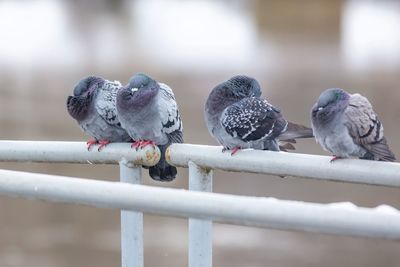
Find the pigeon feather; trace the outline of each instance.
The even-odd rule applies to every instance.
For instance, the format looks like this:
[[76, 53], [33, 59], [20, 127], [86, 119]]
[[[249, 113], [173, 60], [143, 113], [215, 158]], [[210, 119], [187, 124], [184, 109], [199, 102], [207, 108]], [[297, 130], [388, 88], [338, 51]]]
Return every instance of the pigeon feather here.
[[379, 120], [377, 115], [374, 111], [368, 99], [358, 94], [350, 95], [349, 104], [344, 113], [346, 126], [355, 143], [363, 147], [376, 158], [387, 161], [394, 161], [395, 157], [389, 148], [386, 140], [384, 136], [384, 129], [382, 124]]
[[277, 151], [282, 150], [294, 149], [293, 145], [280, 142], [281, 141], [286, 141], [290, 143], [295, 143], [295, 138], [301, 138], [314, 137], [310, 128], [287, 122], [284, 118], [280, 110], [270, 104], [265, 100], [260, 98], [261, 94], [261, 89], [259, 83], [254, 79], [250, 77], [242, 75], [231, 77], [229, 80], [217, 85], [211, 92], [207, 100], [204, 111], [205, 119], [209, 132], [225, 148], [237, 150], [239, 148], [248, 148]]
[[332, 153], [337, 157], [345, 158], [353, 156], [363, 159], [386, 161], [395, 161], [395, 156], [390, 149], [384, 136], [384, 131], [383, 126], [368, 99], [358, 94], [350, 94], [339, 88], [332, 88], [324, 91], [320, 96], [317, 102], [313, 107], [311, 113], [312, 125], [317, 142], [326, 150]]
[[102, 140], [112, 142], [128, 142], [132, 140], [126, 131], [121, 126], [116, 111], [116, 95], [118, 90], [121, 86], [120, 82], [114, 81], [114, 82], [106, 80], [100, 77], [90, 76], [80, 80], [74, 89], [73, 95], [69, 96], [67, 100], [67, 109], [69, 113], [78, 123], [81, 129], [92, 137], [97, 141]]
[[283, 118], [279, 110], [275, 108], [266, 101], [255, 97], [242, 99], [238, 102], [231, 105], [222, 113], [221, 120], [222, 125], [227, 133], [228, 133], [233, 137], [237, 137], [246, 142], [257, 141], [266, 138], [274, 138], [278, 136], [287, 125], [287, 122]]
[[158, 164], [149, 168], [149, 174], [154, 180], [163, 181], [171, 181], [177, 176], [177, 169], [166, 162], [165, 155], [165, 151], [171, 143], [183, 143], [183, 127], [177, 104], [172, 89], [165, 84], [157, 82], [148, 76], [140, 73], [133, 76], [128, 84], [120, 89], [117, 96], [117, 113], [122, 125], [134, 140], [144, 140], [154, 142], [159, 148], [161, 152], [161, 157]]
[[172, 89], [167, 85], [159, 82], [160, 88], [160, 98], [162, 99], [159, 103], [159, 107], [160, 117], [162, 125], [162, 132], [168, 136], [168, 140], [175, 143], [183, 143], [183, 138], [182, 133], [183, 127], [178, 108]]

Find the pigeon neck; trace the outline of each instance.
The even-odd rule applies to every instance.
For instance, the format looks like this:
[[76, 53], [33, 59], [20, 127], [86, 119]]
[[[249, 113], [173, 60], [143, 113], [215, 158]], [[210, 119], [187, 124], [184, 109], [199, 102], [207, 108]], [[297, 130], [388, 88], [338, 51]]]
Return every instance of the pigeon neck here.
[[126, 106], [129, 109], [133, 109], [137, 111], [141, 110], [145, 107], [149, 107], [150, 106], [154, 103], [159, 90], [143, 90], [145, 91], [140, 91], [135, 94], [128, 102]]
[[340, 121], [342, 118], [345, 108], [339, 107], [336, 108], [338, 109], [334, 112], [333, 112], [326, 116], [323, 116], [319, 117], [320, 124], [325, 125], [330, 125], [333, 127], [334, 127], [338, 124], [340, 124]]

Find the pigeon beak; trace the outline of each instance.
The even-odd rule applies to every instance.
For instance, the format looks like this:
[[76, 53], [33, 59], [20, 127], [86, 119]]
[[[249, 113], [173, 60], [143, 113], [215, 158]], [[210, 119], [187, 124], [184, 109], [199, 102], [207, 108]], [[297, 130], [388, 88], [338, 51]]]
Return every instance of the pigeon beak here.
[[135, 87], [136, 88], [132, 88], [131, 91], [133, 93], [139, 90], [139, 89]]
[[317, 111], [321, 111], [323, 108], [324, 107], [318, 107]]

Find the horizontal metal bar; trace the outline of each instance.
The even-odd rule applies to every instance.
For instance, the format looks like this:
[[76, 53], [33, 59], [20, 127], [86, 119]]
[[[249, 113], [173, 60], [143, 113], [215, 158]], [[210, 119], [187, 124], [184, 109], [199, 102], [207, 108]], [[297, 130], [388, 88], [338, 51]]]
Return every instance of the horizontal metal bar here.
[[0, 141], [0, 161], [29, 162], [71, 163], [91, 163], [116, 164], [123, 159], [138, 165], [153, 166], [159, 161], [160, 156], [160, 152], [158, 148], [153, 149], [151, 145], [137, 151], [131, 148], [129, 143], [110, 143], [99, 152], [96, 145], [88, 152], [86, 143], [82, 142], [45, 141]]
[[146, 212], [181, 217], [189, 217], [233, 224], [262, 227], [286, 230], [296, 230], [367, 237], [377, 237], [396, 240], [400, 240], [400, 212], [392, 208], [380, 208], [376, 209], [355, 207], [351, 204], [338, 205], [310, 203], [278, 200], [273, 198], [250, 197], [172, 189], [103, 181], [10, 171], [0, 169], [0, 194], [61, 202], [85, 204], [94, 206]]
[[181, 144], [173, 144], [168, 149], [166, 153], [166, 157], [169, 163], [178, 166], [187, 167], [189, 160], [202, 167], [212, 169], [219, 169], [228, 171], [270, 174], [282, 176], [292, 176], [344, 182], [360, 183], [367, 184], [400, 187], [400, 163], [384, 162], [373, 161], [354, 159], [348, 159], [338, 160], [332, 163], [330, 161], [331, 157], [305, 154], [252, 150], [242, 150], [233, 156], [229, 153], [221, 153], [222, 147], [201, 145]]

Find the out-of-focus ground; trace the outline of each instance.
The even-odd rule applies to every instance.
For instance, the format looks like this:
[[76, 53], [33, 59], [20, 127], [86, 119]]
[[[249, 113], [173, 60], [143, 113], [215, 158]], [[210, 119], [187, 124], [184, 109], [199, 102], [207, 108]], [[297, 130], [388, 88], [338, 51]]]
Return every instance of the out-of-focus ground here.
[[[400, 104], [400, 3], [396, 1], [304, 1], [275, 0], [271, 1], [145, 1], [62, 1], [39, 0], [35, 1], [0, 1], [0, 138], [18, 140], [87, 140], [85, 136], [66, 112], [65, 102], [75, 83], [83, 76], [94, 74], [126, 83], [131, 75], [137, 72], [145, 72], [173, 87], [184, 121], [185, 141], [189, 143], [216, 144], [207, 132], [203, 119], [203, 104], [211, 87], [235, 74], [248, 74], [258, 79], [268, 100], [282, 109], [288, 119], [309, 126], [309, 110], [322, 90], [331, 87], [341, 87], [351, 92], [359, 92], [369, 98], [385, 127], [385, 133], [392, 149], [400, 158]], [[20, 266], [43, 267], [52, 266], [120, 266], [119, 215], [117, 211], [4, 197], [0, 197], [0, 267]], [[270, 266], [368, 266], [400, 266], [400, 243], [388, 241], [270, 230], [214, 224], [214, 266], [247, 267]], [[287, 178], [283, 179], [271, 176], [215, 171], [214, 191], [226, 193], [316, 202], [350, 201], [360, 206], [373, 207], [384, 203], [400, 209], [400, 193], [398, 189]], [[145, 215], [145, 266], [187, 266], [187, 220]], [[0, 168], [118, 181], [118, 166], [55, 164], [23, 164], [1, 163]], [[180, 169], [180, 175], [174, 182], [166, 184], [153, 182], [146, 175], [144, 184], [187, 188], [187, 170]], [[297, 147], [300, 153], [326, 154], [312, 140], [300, 141]]]

